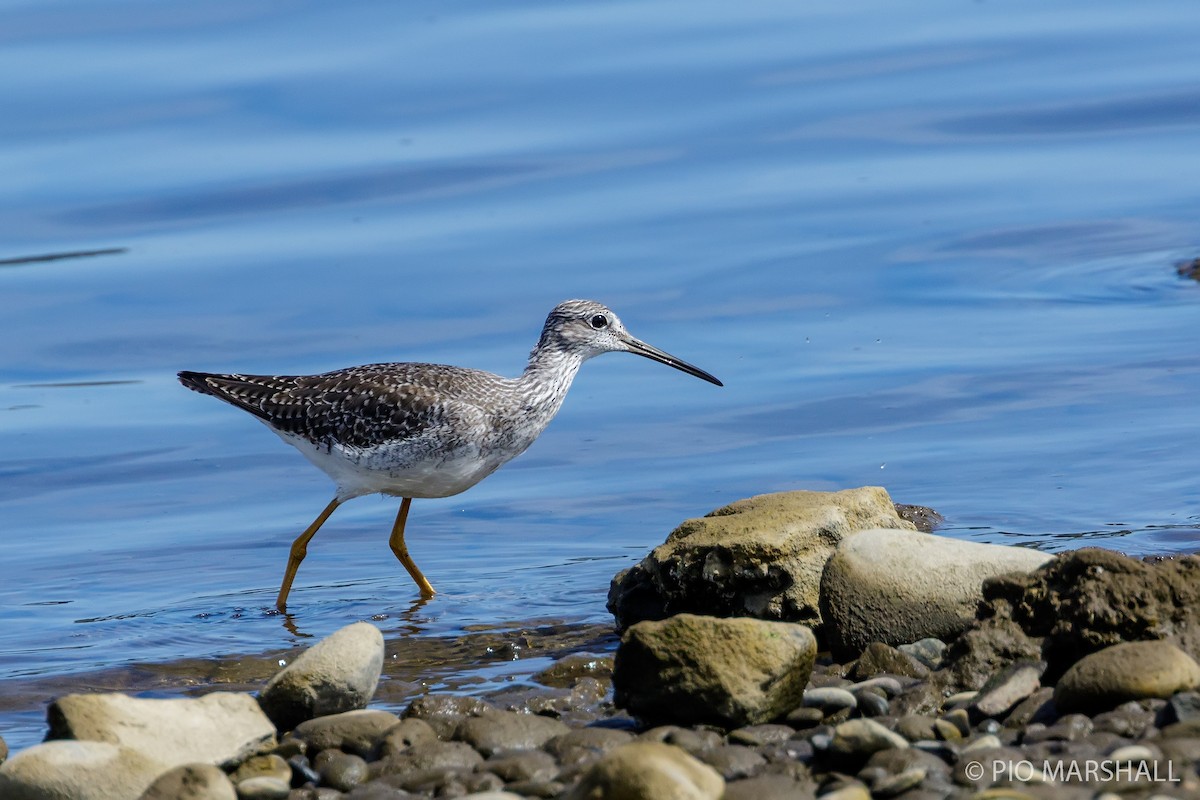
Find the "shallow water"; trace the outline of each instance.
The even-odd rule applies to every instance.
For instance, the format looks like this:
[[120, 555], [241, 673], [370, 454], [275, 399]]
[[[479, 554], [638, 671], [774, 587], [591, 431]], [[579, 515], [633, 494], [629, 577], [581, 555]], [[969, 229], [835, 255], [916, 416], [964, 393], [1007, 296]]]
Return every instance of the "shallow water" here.
[[[752, 493], [882, 484], [900, 501], [934, 506], [947, 517], [944, 535], [1052, 549], [1098, 544], [1142, 555], [1200, 549], [1200, 490], [1194, 481], [1200, 383], [1193, 339], [1200, 288], [1171, 269], [1200, 246], [1200, 97], [1195, 4], [932, 2], [915, 9], [884, 3], [339, 3], [13, 3], [0, 10], [0, 68], [12, 78], [0, 83], [0, 437], [0, 732], [15, 747], [40, 739], [43, 701], [55, 685], [86, 687], [136, 665], [279, 652], [361, 618], [379, 622], [401, 661], [406, 638], [453, 640], [472, 630], [515, 631], [531, 619], [578, 627], [604, 622], [608, 578], [655, 546], [677, 522]], [[175, 371], [309, 372], [374, 361], [426, 360], [517, 374], [550, 306], [573, 295], [609, 302], [635, 334], [718, 375], [722, 390], [641, 359], [610, 355], [585, 366], [560, 416], [529, 452], [465, 495], [414, 503], [408, 535], [412, 555], [443, 594], [422, 606], [385, 543], [396, 501], [369, 497], [342, 507], [312, 544], [293, 591], [291, 628], [271, 610], [289, 543], [330, 498], [327, 479], [245, 414], [179, 387]], [[429, 672], [432, 686], [454, 677], [486, 689], [532, 671], [537, 664], [484, 661], [468, 647]], [[111, 249], [113, 253], [33, 262], [29, 257]], [[188, 688], [183, 676], [148, 682], [167, 692]]]

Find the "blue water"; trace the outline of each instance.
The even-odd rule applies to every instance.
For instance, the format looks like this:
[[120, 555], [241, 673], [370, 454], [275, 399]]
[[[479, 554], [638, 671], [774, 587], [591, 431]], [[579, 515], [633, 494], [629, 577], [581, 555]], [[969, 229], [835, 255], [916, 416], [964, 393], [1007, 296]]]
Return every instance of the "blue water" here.
[[[11, 700], [16, 688], [60, 677], [68, 689], [104, 667], [270, 651], [372, 617], [396, 640], [546, 620], [602, 623], [608, 579], [662, 540], [677, 522], [752, 493], [883, 484], [898, 501], [931, 505], [947, 517], [944, 535], [1057, 549], [1096, 543], [1139, 555], [1200, 550], [1196, 331], [1200, 284], [1177, 278], [1171, 264], [1200, 250], [1200, 8], [1193, 3], [763, 2], [424, 3], [9, 2], [0, 22], [0, 260], [117, 247], [110, 255], [0, 265], [0, 690], [0, 733], [16, 747], [41, 738], [42, 698]], [[517, 374], [550, 306], [576, 295], [610, 303], [635, 334], [718, 375], [724, 390], [644, 360], [611, 354], [585, 366], [560, 416], [528, 453], [464, 495], [414, 503], [408, 537], [412, 555], [443, 594], [413, 610], [414, 588], [385, 545], [396, 501], [370, 497], [342, 507], [312, 544], [292, 594], [293, 631], [270, 612], [290, 542], [332, 496], [326, 478], [247, 415], [177, 385], [176, 370], [304, 373], [375, 361], [423, 359]]]

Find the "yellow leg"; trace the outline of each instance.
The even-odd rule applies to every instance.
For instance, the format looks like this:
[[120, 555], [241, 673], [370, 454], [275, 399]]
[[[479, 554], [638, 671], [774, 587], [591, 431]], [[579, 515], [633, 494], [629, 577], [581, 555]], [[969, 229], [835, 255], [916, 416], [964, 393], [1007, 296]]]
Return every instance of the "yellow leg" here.
[[427, 598], [432, 597], [436, 592], [409, 555], [404, 538], [404, 530], [409, 509], [412, 498], [404, 497], [395, 521], [389, 541], [391, 549], [401, 563], [406, 569], [420, 590], [422, 597]]
[[286, 610], [286, 601], [298, 568], [305, 556], [308, 543], [318, 530], [341, 503], [339, 499], [335, 497], [302, 534], [296, 538], [292, 544], [283, 582], [276, 603], [277, 609], [282, 612]]

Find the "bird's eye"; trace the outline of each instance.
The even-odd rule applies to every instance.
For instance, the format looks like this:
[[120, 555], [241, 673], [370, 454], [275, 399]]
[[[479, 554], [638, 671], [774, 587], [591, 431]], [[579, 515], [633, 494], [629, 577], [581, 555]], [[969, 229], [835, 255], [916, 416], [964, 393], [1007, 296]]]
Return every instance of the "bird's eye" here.
[[590, 325], [595, 329], [600, 330], [609, 326], [609, 320], [604, 314], [595, 314], [590, 320]]

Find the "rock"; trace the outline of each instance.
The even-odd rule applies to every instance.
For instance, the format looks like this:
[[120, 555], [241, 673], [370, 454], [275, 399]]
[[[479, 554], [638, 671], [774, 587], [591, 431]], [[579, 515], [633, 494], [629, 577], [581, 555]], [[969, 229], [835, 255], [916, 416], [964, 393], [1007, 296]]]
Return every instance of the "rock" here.
[[273, 777], [264, 776], [247, 779], [237, 785], [237, 794], [240, 800], [288, 800], [290, 789], [289, 784]]
[[216, 692], [197, 698], [148, 699], [119, 694], [76, 694], [63, 696], [50, 705], [47, 713], [50, 729], [47, 739], [69, 739], [104, 742], [130, 748], [162, 766], [160, 772], [179, 765], [202, 762], [219, 765], [236, 761], [274, 741], [275, 729], [251, 696], [239, 693]]
[[722, 619], [681, 614], [666, 620], [637, 623], [626, 631], [617, 652], [614, 673], [614, 703], [645, 719], [685, 723], [710, 722], [730, 728], [771, 721], [799, 705], [818, 649], [812, 632], [804, 626], [744, 618]]
[[377, 627], [365, 622], [358, 622], [339, 629], [307, 650], [273, 677], [259, 695], [259, 703], [280, 731], [290, 730], [302, 722], [317, 717], [364, 708], [374, 694], [380, 677], [384, 655], [383, 636]]
[[878, 675], [885, 674], [922, 679], [930, 675], [930, 668], [913, 656], [881, 642], [872, 642], [866, 646], [856, 662], [848, 677], [856, 681], [869, 679]]
[[815, 625], [820, 622], [818, 600], [821, 571], [834, 548], [850, 532], [872, 528], [915, 529], [899, 517], [885, 490], [876, 486], [831, 493], [799, 491], [755, 496], [715, 510], [704, 517], [685, 521], [637, 565], [614, 577], [607, 606], [622, 629], [639, 621], [660, 619], [683, 612], [723, 616], [745, 616]]
[[378, 759], [385, 759], [405, 751], [417, 744], [428, 743], [439, 739], [433, 728], [424, 720], [416, 718], [409, 718], [402, 720], [379, 736], [375, 743], [373, 753], [374, 757]]
[[898, 645], [897, 649], [915, 658], [933, 671], [942, 667], [947, 646], [942, 640], [931, 637], [926, 637], [916, 642]]
[[595, 727], [574, 729], [560, 736], [555, 737], [544, 744], [543, 748], [565, 766], [574, 764], [597, 757], [633, 740], [633, 735], [627, 731]]
[[571, 688], [582, 678], [588, 677], [604, 681], [611, 680], [613, 661], [612, 656], [581, 654], [572, 654], [560, 659], [546, 669], [532, 676], [533, 681], [548, 687]]
[[1056, 718], [1059, 714], [1053, 703], [1054, 687], [1042, 687], [1036, 691], [1029, 697], [1021, 702], [1012, 710], [1004, 721], [1006, 727], [1018, 729], [1032, 722], [1047, 722]]
[[237, 800], [237, 794], [233, 785], [222, 770], [212, 764], [186, 764], [174, 768], [158, 776], [138, 800]]
[[564, 734], [571, 730], [564, 723], [551, 718], [506, 711], [496, 711], [465, 719], [457, 730], [455, 738], [468, 743], [486, 757], [497, 753], [538, 748], [551, 739]]
[[993, 619], [1014, 622], [1041, 650], [1038, 659], [1048, 662], [1044, 683], [1052, 684], [1082, 656], [1119, 643], [1162, 639], [1174, 644], [1194, 658], [1200, 658], [1200, 556], [1186, 556], [1150, 563], [1098, 548], [1085, 548], [1061, 554], [1043, 569], [1031, 574], [1007, 576], [985, 584], [981, 626]]
[[526, 750], [507, 753], [490, 758], [481, 765], [479, 769], [489, 771], [501, 778], [506, 783], [513, 783], [523, 781], [550, 781], [558, 775], [559, 769], [558, 765], [550, 754], [541, 750]]
[[1200, 719], [1200, 692], [1192, 691], [1178, 692], [1170, 698], [1167, 705], [1162, 712], [1159, 727], [1178, 722], [1187, 722]]
[[835, 687], [819, 687], [806, 690], [803, 695], [802, 700], [803, 707], [820, 709], [824, 715], [828, 716], [843, 710], [855, 709], [858, 705], [858, 698], [848, 690]]
[[725, 781], [716, 771], [674, 746], [652, 742], [635, 742], [620, 747], [605, 756], [591, 768], [566, 796], [567, 800], [719, 800], [724, 793]]
[[292, 769], [288, 762], [277, 754], [268, 754], [250, 758], [240, 765], [231, 777], [232, 781], [237, 784], [255, 777], [271, 777], [286, 783], [290, 782], [292, 774]]
[[[947, 649], [944, 673], [952, 685], [978, 690], [995, 674], [1016, 662], [1036, 663], [1041, 660], [1042, 652], [1041, 642], [1027, 635], [1018, 624], [1001, 616], [984, 619], [952, 643]], [[994, 584], [985, 582], [985, 595], [988, 586]]]
[[764, 757], [752, 748], [735, 744], [721, 745], [706, 751], [699, 755], [700, 760], [712, 767], [727, 781], [753, 776], [764, 766], [766, 762]]
[[733, 744], [741, 744], [758, 747], [768, 744], [781, 742], [789, 740], [795, 732], [790, 726], [778, 724], [762, 724], [744, 727], [731, 731], [728, 735], [728, 741]]
[[368, 764], [362, 757], [334, 750], [332, 755], [322, 766], [320, 773], [322, 784], [343, 792], [350, 792], [353, 788], [366, 780], [368, 776]]
[[408, 775], [425, 771], [455, 769], [473, 770], [485, 759], [468, 744], [461, 742], [435, 742], [415, 745], [400, 754], [381, 762], [379, 769], [381, 774], [393, 774]]
[[715, 731], [701, 728], [695, 729], [681, 727], [673, 725], [665, 725], [646, 730], [636, 738], [640, 741], [648, 741], [673, 745], [692, 755], [696, 755], [720, 745], [723, 738]]
[[895, 748], [903, 749], [908, 747], [908, 741], [902, 736], [889, 730], [879, 723], [871, 719], [860, 718], [841, 723], [834, 728], [827, 754], [833, 763], [840, 766], [853, 765], [860, 765], [876, 753], [883, 750]]
[[292, 736], [307, 742], [309, 755], [327, 749], [334, 748], [365, 757], [371, 755], [377, 740], [385, 733], [402, 722], [395, 714], [377, 709], [361, 709], [314, 718], [301, 723], [292, 731]]
[[482, 699], [475, 697], [438, 694], [430, 694], [419, 697], [412, 702], [402, 715], [404, 719], [418, 719], [430, 726], [439, 739], [450, 739], [465, 718], [499, 710], [493, 705]]
[[164, 770], [164, 766], [133, 749], [106, 742], [92, 741], [57, 740], [42, 743], [20, 751], [0, 766], [0, 796], [6, 800], [126, 800], [139, 797]]
[[1023, 701], [1041, 689], [1040, 678], [1046, 667], [1044, 663], [1033, 664], [1026, 662], [1018, 662], [998, 673], [983, 686], [969, 706], [970, 713], [976, 718], [1001, 718]]
[[1056, 685], [1054, 696], [1055, 705], [1062, 712], [1078, 711], [1090, 714], [1106, 711], [1126, 701], [1152, 697], [1166, 698], [1178, 692], [1200, 687], [1200, 667], [1195, 660], [1174, 645], [1163, 641], [1147, 641], [1117, 644], [1086, 656], [1068, 669]]
[[904, 530], [882, 529], [861, 531], [843, 539], [827, 563], [820, 582], [820, 609], [828, 640], [835, 658], [851, 658], [874, 641], [896, 646], [930, 637], [945, 640], [955, 638], [974, 623], [984, 579], [1005, 573], [1031, 571], [1050, 561], [1053, 556], [1028, 549], [978, 543]]
[[0, 764], [3, 764], [7, 759], [9, 751], [6, 743], [2, 736], [0, 736]]

